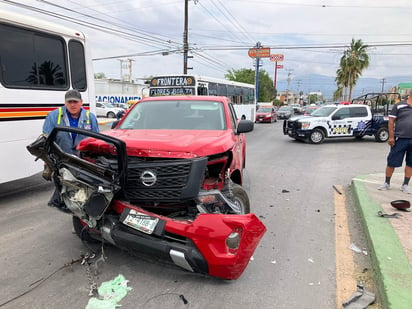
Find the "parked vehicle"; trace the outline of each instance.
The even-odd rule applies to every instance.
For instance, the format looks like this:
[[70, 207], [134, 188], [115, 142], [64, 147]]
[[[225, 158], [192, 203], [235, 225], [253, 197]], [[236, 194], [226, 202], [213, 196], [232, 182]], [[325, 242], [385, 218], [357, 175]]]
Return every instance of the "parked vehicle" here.
[[257, 110], [256, 113], [256, 118], [255, 122], [267, 122], [271, 123], [273, 122], [277, 122], [277, 112], [273, 106], [274, 105], [259, 105]]
[[96, 116], [111, 118], [116, 118], [116, 114], [117, 115], [120, 113], [124, 113], [124, 108], [119, 107], [115, 107], [115, 106], [109, 103], [101, 103], [97, 102], [96, 105]]
[[293, 108], [295, 114], [302, 114], [303, 110], [303, 109], [301, 105], [296, 103], [297, 104], [293, 104], [289, 105]]
[[[295, 139], [309, 141], [314, 144], [319, 144], [323, 142], [325, 138], [340, 137], [354, 137], [361, 138], [366, 135], [375, 136], [376, 142], [385, 142], [388, 138], [388, 108], [392, 99], [395, 100], [395, 96], [400, 96], [396, 93], [371, 93], [355, 99], [349, 104], [340, 104], [326, 105], [313, 112], [310, 116], [298, 116], [284, 121], [283, 133]], [[354, 104], [355, 102], [363, 104]]]
[[[47, 138], [43, 137], [27, 148], [33, 155], [44, 160], [54, 172], [54, 181], [64, 204], [61, 206], [73, 214], [73, 225], [79, 237], [86, 240], [103, 240], [126, 250], [138, 253], [146, 253], [167, 259], [186, 270], [227, 279], [236, 279], [242, 274], [266, 229], [262, 222], [250, 211], [249, 197], [242, 187], [246, 148], [245, 133], [253, 130], [254, 123], [249, 120], [238, 120], [233, 107], [226, 97], [208, 96], [167, 96], [146, 98], [134, 105], [124, 118], [117, 122], [114, 129], [106, 131], [104, 135], [74, 128], [58, 127]], [[67, 154], [54, 144], [55, 136], [60, 130], [89, 136], [78, 145], [79, 157]]]
[[294, 115], [294, 111], [293, 107], [289, 106], [283, 106], [281, 107], [280, 107], [277, 113], [278, 117], [278, 119], [288, 119], [292, 116]]
[[90, 54], [88, 38], [78, 29], [32, 17], [27, 14], [20, 14], [10, 11], [0, 10], [0, 35], [1, 39], [0, 50], [0, 150], [0, 184], [31, 176], [42, 171], [44, 167], [40, 162], [34, 162], [29, 154], [22, 150], [29, 142], [35, 139], [42, 130], [43, 123], [48, 113], [62, 105], [66, 91], [70, 89], [76, 89], [80, 91], [85, 109], [95, 112], [95, 97], [93, 72], [89, 69], [93, 66]]

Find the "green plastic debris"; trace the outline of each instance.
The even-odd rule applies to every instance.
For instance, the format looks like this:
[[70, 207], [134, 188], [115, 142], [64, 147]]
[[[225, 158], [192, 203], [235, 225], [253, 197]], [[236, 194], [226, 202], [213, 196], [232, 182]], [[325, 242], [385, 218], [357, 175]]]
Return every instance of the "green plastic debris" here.
[[118, 302], [122, 300], [132, 288], [127, 286], [128, 282], [123, 275], [119, 274], [117, 277], [110, 281], [103, 282], [98, 289], [99, 298], [94, 297], [89, 299], [86, 309], [114, 309], [121, 306]]

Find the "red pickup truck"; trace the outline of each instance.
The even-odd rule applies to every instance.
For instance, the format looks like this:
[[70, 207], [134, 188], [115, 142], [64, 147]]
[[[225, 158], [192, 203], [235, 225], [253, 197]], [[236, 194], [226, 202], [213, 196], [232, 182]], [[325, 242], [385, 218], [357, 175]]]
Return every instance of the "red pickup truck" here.
[[62, 154], [57, 147], [46, 146], [53, 144], [53, 137], [58, 133], [52, 131], [44, 148], [47, 152], [45, 160], [54, 169], [56, 186], [60, 190], [65, 204], [74, 214], [73, 224], [79, 237], [107, 241], [121, 248], [139, 253], [144, 252], [168, 259], [184, 269], [227, 279], [236, 279], [242, 274], [266, 229], [262, 222], [250, 211], [249, 197], [242, 187], [246, 148], [245, 133], [253, 130], [254, 122], [247, 120], [238, 120], [233, 107], [226, 97], [208, 96], [171, 96], [146, 98], [134, 105], [121, 120], [114, 124], [112, 129], [99, 134], [79, 129], [61, 128], [56, 130], [74, 131], [89, 136], [78, 145], [79, 157]]

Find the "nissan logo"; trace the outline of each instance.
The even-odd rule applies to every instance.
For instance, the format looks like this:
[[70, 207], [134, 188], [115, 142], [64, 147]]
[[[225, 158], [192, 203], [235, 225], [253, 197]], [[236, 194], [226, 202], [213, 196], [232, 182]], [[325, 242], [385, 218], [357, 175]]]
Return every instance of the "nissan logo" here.
[[140, 179], [143, 185], [148, 187], [152, 186], [156, 183], [157, 179], [157, 177], [155, 173], [149, 170], [144, 170], [140, 176]]

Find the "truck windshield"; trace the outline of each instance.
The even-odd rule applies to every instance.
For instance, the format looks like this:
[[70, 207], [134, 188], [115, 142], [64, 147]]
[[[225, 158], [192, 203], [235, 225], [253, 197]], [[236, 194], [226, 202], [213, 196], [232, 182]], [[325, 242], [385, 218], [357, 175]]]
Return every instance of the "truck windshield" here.
[[143, 129], [178, 130], [226, 130], [226, 123], [223, 103], [215, 101], [181, 100], [159, 100], [155, 101], [140, 102], [131, 110], [119, 127], [121, 129]]
[[332, 106], [325, 106], [316, 110], [311, 113], [311, 116], [318, 117], [326, 117], [332, 114], [337, 108], [338, 107]]

